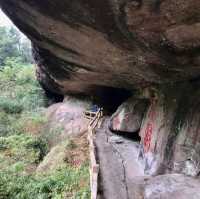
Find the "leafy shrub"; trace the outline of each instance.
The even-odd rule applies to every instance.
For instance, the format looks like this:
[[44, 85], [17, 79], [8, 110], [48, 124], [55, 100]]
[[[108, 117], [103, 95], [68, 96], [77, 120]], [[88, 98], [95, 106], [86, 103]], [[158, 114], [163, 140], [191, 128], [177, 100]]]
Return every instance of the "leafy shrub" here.
[[[36, 80], [35, 75], [34, 66], [21, 63], [20, 57], [18, 58], [9, 58], [4, 61], [4, 65], [0, 71], [0, 88], [1, 92], [0, 103], [0, 199], [61, 199], [65, 198], [78, 199], [88, 199], [90, 194], [89, 189], [89, 180], [88, 163], [77, 168], [70, 166], [70, 164], [59, 167], [60, 169], [45, 175], [35, 176], [34, 172], [39, 163], [40, 163], [48, 151], [48, 146], [47, 141], [54, 139], [55, 142], [62, 129], [58, 128], [51, 132], [48, 132], [43, 129], [46, 123], [46, 118], [44, 117], [43, 110], [47, 103], [44, 93]], [[73, 150], [77, 147], [70, 140], [66, 147], [69, 149]]]
[[46, 141], [44, 139], [40, 138], [37, 138], [33, 139], [28, 141], [30, 142], [27, 142], [25, 148], [29, 150], [29, 149], [33, 150], [38, 151], [37, 153], [38, 157], [35, 161], [35, 163], [38, 163], [43, 160], [44, 156], [47, 154], [48, 150], [48, 145]]
[[32, 112], [23, 112], [18, 119], [13, 122], [10, 129], [10, 134], [17, 134], [21, 133], [33, 135], [37, 136], [43, 132], [44, 130], [45, 125], [47, 121], [46, 116], [45, 118], [44, 111], [42, 109]]
[[12, 100], [4, 98], [0, 98], [0, 109], [4, 111], [9, 114], [18, 114], [22, 112], [23, 111], [23, 107], [22, 104], [20, 104], [14, 100]]
[[[28, 65], [20, 65], [12, 66], [14, 65], [10, 66], [5, 66], [0, 72], [0, 84], [1, 96], [1, 100], [3, 104], [2, 106], [6, 106], [6, 110], [7, 109], [7, 105], [16, 106], [21, 109], [23, 107], [24, 111], [31, 111], [39, 107], [43, 107], [47, 104], [47, 100], [44, 95], [44, 93], [42, 89], [39, 85], [35, 77], [35, 73], [34, 66], [32, 65], [26, 66]], [[9, 104], [5, 102], [5, 101], [9, 101]]]
[[0, 111], [0, 136], [6, 136], [8, 133], [8, 127], [10, 123], [9, 120], [8, 114], [7, 114], [4, 112]]
[[47, 133], [47, 129], [42, 132], [42, 137], [46, 140], [47, 140], [49, 144], [51, 147], [54, 146], [59, 143], [62, 142], [63, 138], [62, 136], [61, 136], [64, 130], [64, 128], [59, 126], [60, 125], [57, 125], [50, 129], [49, 128]]
[[[34, 129], [34, 131], [40, 130], [40, 125], [42, 125], [41, 112], [40, 108], [45, 106], [47, 103], [43, 91], [36, 80], [34, 66], [32, 65], [25, 65], [20, 63], [18, 59], [17, 60], [13, 58], [8, 58], [6, 61], [6, 66], [3, 67], [0, 72], [0, 88], [1, 92], [0, 103], [0, 136], [7, 136], [13, 134], [19, 134], [28, 130]], [[27, 124], [29, 126], [27, 129]]]
[[20, 175], [17, 173], [9, 171], [4, 172], [0, 172], [0, 199], [61, 199], [65, 198], [82, 199], [89, 199], [90, 197], [88, 177], [89, 173], [88, 170], [88, 166], [85, 165], [79, 169], [75, 169], [70, 167], [66, 167], [56, 171], [50, 175], [46, 176], [39, 176], [37, 177], [25, 175]]
[[27, 164], [35, 163], [39, 163], [47, 153], [48, 149], [47, 143], [43, 140], [39, 138], [34, 137], [22, 134], [20, 135], [14, 135], [7, 137], [0, 137], [0, 146], [1, 154], [3, 149], [5, 151], [4, 156], [9, 156], [9, 158], [14, 160], [23, 162]]
[[8, 144], [6, 138], [2, 137], [0, 137], [0, 150], [4, 150], [8, 148]]

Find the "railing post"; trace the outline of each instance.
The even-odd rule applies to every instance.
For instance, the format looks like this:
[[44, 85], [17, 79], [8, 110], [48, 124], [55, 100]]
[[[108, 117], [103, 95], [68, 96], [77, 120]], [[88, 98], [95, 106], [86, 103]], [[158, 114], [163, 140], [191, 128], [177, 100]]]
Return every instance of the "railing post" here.
[[91, 120], [88, 126], [88, 137], [90, 152], [90, 181], [91, 195], [91, 199], [97, 199], [98, 185], [98, 184], [99, 164], [97, 162], [95, 152], [95, 147], [93, 137], [93, 132], [95, 129], [97, 125], [98, 127], [99, 122], [99, 121], [103, 115], [103, 109], [101, 108], [99, 108], [97, 112], [85, 111], [85, 117], [88, 118], [87, 114], [89, 115], [89, 119]]

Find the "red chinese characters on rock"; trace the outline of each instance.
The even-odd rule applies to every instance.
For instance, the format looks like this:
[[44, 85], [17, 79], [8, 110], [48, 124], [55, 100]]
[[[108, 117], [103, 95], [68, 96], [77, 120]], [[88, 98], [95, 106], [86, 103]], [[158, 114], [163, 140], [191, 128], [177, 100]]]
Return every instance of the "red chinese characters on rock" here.
[[147, 153], [149, 151], [151, 142], [152, 135], [153, 131], [153, 127], [152, 123], [149, 122], [147, 125], [145, 132], [144, 143], [144, 152]]
[[144, 140], [143, 138], [143, 143], [144, 151], [145, 153], [149, 152], [151, 144], [152, 137], [153, 131], [153, 125], [155, 118], [156, 114], [155, 116], [155, 102], [153, 102], [150, 108], [150, 110], [148, 116], [148, 120], [149, 120], [146, 126]]

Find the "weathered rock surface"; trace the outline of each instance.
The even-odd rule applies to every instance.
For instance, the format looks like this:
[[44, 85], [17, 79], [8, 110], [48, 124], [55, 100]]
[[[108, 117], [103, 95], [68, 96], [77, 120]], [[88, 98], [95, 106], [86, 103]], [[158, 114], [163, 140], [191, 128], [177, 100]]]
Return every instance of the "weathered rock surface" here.
[[0, 0], [0, 6], [21, 30], [32, 40], [34, 48], [34, 54], [38, 67], [38, 78], [45, 87], [57, 93], [95, 93], [99, 88], [108, 87], [131, 89], [146, 86], [155, 83], [159, 84], [187, 80], [199, 77], [200, 73], [200, 14], [200, 0], [142, 0], [99, 0], [95, 1], [87, 0], [66, 0], [58, 1], [45, 0], [41, 1], [37, 0]]
[[[200, 163], [199, 146], [200, 142], [199, 137], [199, 129], [200, 121], [199, 106], [200, 102], [199, 97], [199, 91], [194, 87], [190, 85], [177, 85], [178, 89], [173, 86], [161, 89], [162, 93], [157, 95], [151, 100], [151, 104], [144, 119], [140, 132], [142, 148], [141, 155], [143, 158], [146, 172], [150, 174], [162, 174], [166, 172], [174, 172], [183, 173], [187, 175], [196, 176], [200, 173]], [[190, 92], [191, 96], [188, 95]]]
[[52, 144], [52, 145], [56, 144], [65, 139], [71, 137], [69, 136], [74, 137], [78, 135], [81, 135], [87, 131], [88, 124], [88, 120], [83, 117], [83, 112], [91, 105], [89, 101], [85, 100], [80, 100], [76, 98], [68, 96], [65, 98], [63, 103], [58, 103], [53, 105], [49, 107], [46, 114], [47, 116], [48, 124], [46, 127], [46, 131], [48, 131], [49, 140]]
[[142, 199], [142, 196], [140, 192], [143, 184], [144, 175], [144, 171], [143, 166], [139, 160], [138, 162], [139, 143], [124, 138], [114, 134], [108, 129], [109, 119], [110, 118], [106, 118], [103, 122], [102, 126], [97, 130], [96, 134], [95, 143], [97, 150], [97, 154], [100, 165], [101, 197], [99, 198], [111, 199], [109, 198], [116, 199], [122, 199], [135, 198], [137, 194], [137, 199]]
[[133, 98], [130, 98], [118, 107], [117, 111], [111, 117], [109, 126], [112, 131], [123, 132], [136, 132], [140, 129], [143, 117], [145, 112], [148, 105], [148, 100], [144, 99], [138, 99], [131, 97]]
[[167, 175], [162, 175], [152, 178], [150, 178], [147, 182], [146, 180], [144, 191], [144, 197], [142, 198], [149, 199], [198, 199], [200, 198], [200, 179], [196, 179], [179, 174], [165, 174]]
[[153, 176], [144, 174], [144, 166], [138, 158], [138, 154], [140, 147], [138, 143], [121, 136], [113, 134], [108, 128], [109, 119], [107, 117], [102, 124], [101, 128], [97, 129], [95, 141], [99, 164], [100, 162], [100, 182], [101, 186], [99, 192], [99, 198], [106, 199], [173, 199], [200, 199], [200, 181], [199, 177], [195, 178], [183, 175], [184, 174], [169, 174]]

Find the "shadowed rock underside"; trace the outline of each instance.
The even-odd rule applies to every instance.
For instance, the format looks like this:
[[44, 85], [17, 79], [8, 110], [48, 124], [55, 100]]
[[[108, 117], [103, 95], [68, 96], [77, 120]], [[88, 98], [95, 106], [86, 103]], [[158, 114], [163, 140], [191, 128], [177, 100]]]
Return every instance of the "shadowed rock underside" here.
[[0, 0], [0, 6], [13, 21], [33, 42], [33, 51], [38, 67], [38, 78], [43, 85], [48, 89], [54, 92], [62, 94], [70, 93], [77, 94], [83, 93], [88, 94], [95, 93], [99, 88], [104, 87], [124, 88], [130, 90], [139, 88], [143, 88], [150, 85], [190, 80], [198, 78], [200, 74], [200, 55], [199, 51], [200, 45], [200, 1], [196, 0], [114, 0], [66, 0], [58, 1], [42, 0], [44, 1], [32, 0], [28, 1], [22, 0]]

